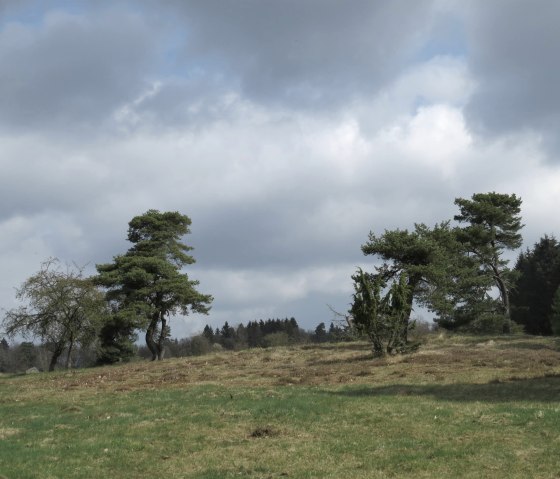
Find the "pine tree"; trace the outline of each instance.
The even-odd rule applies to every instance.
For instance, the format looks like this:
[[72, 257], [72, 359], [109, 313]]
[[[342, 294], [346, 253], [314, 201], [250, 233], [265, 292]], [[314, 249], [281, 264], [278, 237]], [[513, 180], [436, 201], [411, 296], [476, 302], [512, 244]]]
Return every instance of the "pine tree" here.
[[416, 224], [414, 231], [402, 230], [387, 230], [380, 237], [370, 233], [368, 242], [361, 247], [365, 255], [375, 255], [383, 259], [383, 264], [376, 268], [376, 274], [383, 283], [399, 279], [404, 272], [406, 278], [408, 291], [406, 308], [408, 321], [410, 321], [414, 301], [438, 314], [441, 321], [452, 322], [458, 308], [465, 304], [474, 291], [486, 290], [487, 286], [478, 274], [475, 263], [463, 253], [463, 248], [457, 240], [455, 230], [451, 229], [448, 222], [443, 222], [430, 228], [423, 224]]
[[263, 334], [260, 323], [254, 321], [248, 323], [247, 328], [247, 340], [249, 348], [261, 347], [262, 345]]
[[504, 251], [519, 248], [522, 242], [522, 238], [519, 232], [522, 227], [520, 214], [521, 200], [514, 194], [501, 194], [493, 192], [475, 194], [469, 199], [457, 198], [454, 203], [460, 208], [460, 213], [453, 218], [457, 221], [467, 225], [457, 230], [457, 237], [468, 253], [473, 256], [478, 263], [480, 273], [493, 281], [499, 292], [500, 300], [500, 311], [504, 318], [503, 329], [505, 333], [511, 332], [510, 290], [514, 281], [514, 276], [507, 266], [508, 261], [502, 258]]
[[215, 341], [215, 335], [213, 329], [208, 325], [206, 325], [203, 331], [202, 336], [203, 336], [208, 340], [210, 344], [213, 344]]
[[326, 342], [327, 340], [327, 334], [326, 327], [324, 322], [322, 322], [315, 328], [314, 335], [315, 341], [319, 343]]
[[119, 316], [125, 320], [132, 328], [146, 330], [146, 343], [152, 355], [152, 360], [163, 359], [165, 342], [170, 332], [168, 321], [170, 317], [178, 313], [187, 314], [191, 312], [207, 314], [213, 297], [199, 293], [196, 289], [198, 282], [189, 279], [188, 275], [181, 270], [186, 266], [195, 262], [194, 258], [186, 253], [192, 248], [181, 242], [181, 238], [189, 232], [191, 221], [188, 217], [177, 212], [160, 212], [156, 210], [150, 210], [144, 214], [133, 218], [129, 224], [128, 239], [133, 245], [125, 254], [114, 257], [113, 263], [97, 265], [98, 274], [97, 282], [106, 288], [106, 296]]
[[409, 348], [407, 334], [410, 324], [408, 318], [411, 292], [408, 279], [405, 273], [401, 273], [398, 279], [394, 280], [387, 294], [383, 298], [381, 294], [386, 284], [381, 275], [369, 275], [359, 268], [357, 272], [353, 277], [355, 292], [353, 296], [353, 301], [350, 311], [354, 324], [360, 333], [366, 334], [372, 345], [372, 350], [374, 357], [384, 356], [390, 354], [406, 352]]

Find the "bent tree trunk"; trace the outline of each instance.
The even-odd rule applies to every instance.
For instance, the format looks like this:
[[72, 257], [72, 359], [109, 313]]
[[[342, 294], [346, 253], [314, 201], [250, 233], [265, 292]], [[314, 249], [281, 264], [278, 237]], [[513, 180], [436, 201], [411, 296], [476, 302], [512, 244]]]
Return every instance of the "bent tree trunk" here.
[[152, 317], [149, 325], [147, 329], [145, 338], [146, 344], [152, 355], [151, 361], [157, 360], [158, 356], [158, 346], [154, 338], [154, 337], [159, 319], [159, 314], [155, 313]]
[[55, 371], [54, 370], [60, 356], [62, 355], [64, 348], [64, 344], [56, 344], [56, 345], [53, 352], [49, 366], [49, 372]]
[[167, 320], [162, 315], [161, 320], [161, 329], [159, 337], [157, 344], [157, 352], [158, 360], [163, 360], [164, 356], [164, 349], [165, 345], [164, 344], [167, 334]]
[[[167, 337], [167, 321], [164, 316], [159, 313], [154, 313], [151, 319], [151, 321], [146, 332], [146, 344], [152, 355], [151, 361], [164, 359], [164, 354], [165, 340]], [[161, 328], [158, 336], [156, 339], [156, 333], [158, 329], [158, 323], [161, 323]]]

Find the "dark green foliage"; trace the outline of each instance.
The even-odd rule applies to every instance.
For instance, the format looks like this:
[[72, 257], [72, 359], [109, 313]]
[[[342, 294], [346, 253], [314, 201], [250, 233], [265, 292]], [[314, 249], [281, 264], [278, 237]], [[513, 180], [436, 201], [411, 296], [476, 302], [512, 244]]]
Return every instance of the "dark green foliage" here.
[[15, 362], [20, 370], [25, 370], [31, 367], [38, 367], [38, 350], [32, 342], [21, 342], [14, 350]]
[[264, 336], [263, 341], [264, 347], [273, 347], [286, 346], [290, 344], [290, 339], [287, 333], [282, 331], [271, 333]]
[[459, 331], [468, 333], [481, 335], [488, 334], [494, 335], [503, 333], [504, 316], [498, 313], [481, 313], [472, 319], [467, 323], [458, 328]]
[[553, 297], [551, 306], [551, 310], [549, 316], [552, 332], [555, 335], [560, 335], [560, 287], [558, 287]]
[[212, 344], [208, 340], [208, 339], [203, 336], [193, 336], [190, 341], [190, 351], [186, 351], [193, 355], [201, 355], [209, 353], [212, 349]]
[[[356, 294], [364, 301], [359, 307], [376, 309], [380, 300], [376, 296], [386, 282], [405, 274], [407, 279], [409, 292], [406, 314], [407, 322], [412, 311], [413, 301], [419, 295], [422, 288], [422, 284], [427, 282], [426, 274], [434, 257], [436, 244], [430, 241], [426, 234], [427, 230], [424, 225], [417, 225], [414, 232], [399, 229], [385, 232], [379, 237], [370, 231], [368, 243], [362, 245], [362, 250], [365, 255], [375, 255], [380, 257], [385, 263], [377, 269], [376, 279], [371, 277], [360, 271], [353, 278], [355, 282]], [[376, 311], [364, 311], [359, 313], [365, 322], [367, 317], [377, 317]], [[357, 312], [359, 308], [355, 296], [353, 307]], [[382, 345], [374, 343], [374, 354]]]
[[240, 323], [235, 330], [235, 344], [234, 349], [246, 349], [248, 346], [248, 332], [246, 326]]
[[[264, 348], [280, 346], [288, 346], [305, 343], [316, 342], [318, 338], [314, 332], [302, 330], [294, 317], [282, 319], [272, 319], [253, 321], [233, 327], [226, 321], [223, 326], [214, 329], [207, 324], [203, 329], [203, 333], [190, 338], [176, 339], [166, 339], [164, 343], [165, 356], [180, 357], [204, 354], [217, 350], [228, 349], [237, 351], [249, 348]], [[327, 332], [324, 322], [320, 329], [324, 330], [325, 334], [320, 342], [332, 342], [357, 340], [355, 330], [344, 327], [331, 323]], [[145, 346], [138, 348], [134, 347], [134, 352], [143, 358], [151, 358], [151, 351]]]
[[549, 335], [553, 333], [551, 322], [551, 309], [554, 295], [560, 285], [560, 245], [554, 237], [545, 235], [531, 250], [527, 249], [519, 255], [514, 270], [518, 276], [515, 286], [511, 293], [511, 307], [512, 319], [516, 322], [523, 325], [526, 332], [530, 334]]
[[195, 290], [199, 282], [190, 280], [182, 270], [187, 265], [194, 263], [194, 258], [186, 253], [192, 249], [180, 241], [183, 236], [189, 233], [190, 218], [177, 212], [160, 212], [156, 210], [150, 210], [144, 214], [134, 218], [129, 222], [128, 239], [133, 245], [125, 254], [114, 257], [113, 263], [97, 265], [98, 274], [97, 282], [106, 288], [106, 296], [125, 331], [139, 329], [146, 330], [146, 343], [152, 355], [152, 359], [163, 359], [165, 342], [169, 336], [169, 317], [179, 313], [186, 314], [190, 312], [207, 313], [212, 299], [211, 295], [204, 295]]
[[407, 339], [409, 327], [410, 298], [411, 292], [406, 274], [402, 273], [397, 280], [393, 281], [387, 294], [383, 298], [381, 295], [386, 283], [380, 275], [370, 275], [359, 269], [353, 277], [355, 292], [353, 296], [353, 301], [350, 312], [355, 326], [359, 331], [367, 336], [372, 344], [373, 355], [377, 357], [389, 354], [405, 352], [409, 347]]
[[214, 329], [207, 324], [204, 328], [202, 334], [211, 344], [217, 344], [226, 349], [239, 350], [249, 348], [261, 348], [299, 344], [309, 342], [331, 342], [349, 340], [355, 340], [354, 336], [349, 332], [348, 328], [343, 328], [331, 323], [328, 332], [324, 322], [318, 325], [314, 331], [305, 331], [300, 328], [295, 317], [281, 319], [277, 318], [264, 320], [251, 321], [245, 325], [240, 324], [233, 328], [226, 320], [223, 326]]
[[307, 338], [307, 334], [300, 329], [294, 317], [282, 319], [271, 319], [255, 321], [250, 321], [247, 325], [239, 324], [235, 329], [226, 321], [222, 328], [216, 328], [215, 333], [208, 325], [204, 328], [203, 335], [208, 338], [214, 343], [218, 343], [227, 349], [239, 349], [261, 347], [268, 347], [272, 344], [270, 338], [266, 339], [267, 336], [279, 333], [285, 334], [285, 336], [278, 336], [278, 338], [287, 338], [287, 343], [292, 344], [301, 342]]
[[[384, 263], [376, 269], [376, 275], [384, 282], [397, 279], [404, 272], [409, 290], [407, 310], [409, 319], [415, 302], [436, 314], [436, 322], [441, 326], [451, 329], [461, 328], [478, 319], [492, 317], [492, 323], [499, 317], [503, 318], [502, 331], [511, 332], [509, 293], [516, 275], [507, 268], [507, 261], [501, 257], [505, 250], [518, 248], [521, 244], [521, 220], [519, 215], [521, 200], [514, 195], [486, 193], [473, 195], [470, 200], [459, 198], [455, 200], [461, 212], [454, 219], [466, 226], [451, 228], [449, 222], [443, 222], [431, 228], [417, 223], [413, 231], [399, 229], [385, 232], [380, 236], [370, 233], [368, 242], [361, 247], [364, 254], [378, 256]], [[500, 297], [497, 301], [490, 294], [493, 287], [497, 287]]]
[[504, 251], [519, 248], [522, 243], [522, 238], [519, 232], [522, 227], [520, 214], [521, 200], [514, 194], [501, 194], [492, 192], [475, 194], [469, 199], [457, 198], [454, 203], [459, 207], [460, 213], [453, 218], [460, 223], [467, 223], [464, 227], [457, 229], [457, 239], [463, 246], [468, 254], [472, 256], [478, 263], [480, 273], [493, 281], [499, 292], [499, 306], [494, 312], [504, 316], [503, 332], [511, 332], [509, 295], [516, 276], [508, 269], [507, 262], [502, 256]]
[[260, 323], [255, 321], [253, 322], [249, 322], [247, 326], [247, 340], [249, 348], [262, 347], [263, 345], [263, 333], [261, 325]]
[[314, 340], [319, 343], [328, 341], [328, 336], [325, 324], [324, 322], [321, 322], [316, 328], [314, 332]]
[[134, 323], [121, 316], [115, 312], [110, 319], [105, 322], [99, 333], [99, 344], [97, 354], [97, 364], [111, 364], [122, 361], [127, 362], [136, 354], [136, 347], [134, 343], [137, 337]]
[[208, 325], [206, 325], [203, 331], [202, 336], [203, 336], [207, 339], [210, 344], [213, 344], [215, 341], [215, 335], [213, 329]]
[[223, 348], [232, 350], [235, 349], [236, 339], [236, 330], [228, 324], [227, 320], [221, 329], [220, 333], [217, 338], [219, 343]]
[[329, 328], [327, 335], [329, 342], [335, 342], [354, 339], [349, 333], [348, 328], [343, 328], [337, 325], [333, 322], [331, 322]]
[[[315, 329], [310, 337], [311, 341], [320, 343], [325, 342], [331, 343], [345, 341], [354, 341], [358, 339], [360, 335], [357, 332], [354, 327], [348, 324], [346, 320], [342, 321], [338, 320], [330, 323], [329, 327], [327, 330], [325, 323], [320, 323]], [[344, 326], [340, 325], [344, 322]]]
[[229, 325], [227, 321], [226, 321], [223, 326], [220, 332], [221, 337], [227, 339], [236, 337], [235, 336], [235, 329]]
[[457, 313], [468, 304], [474, 295], [480, 296], [485, 293], [487, 286], [478, 273], [476, 265], [471, 258], [463, 254], [463, 248], [456, 238], [456, 231], [450, 227], [448, 222], [443, 222], [430, 228], [423, 224], [416, 224], [414, 231], [400, 230], [385, 231], [383, 235], [378, 237], [370, 233], [368, 242], [361, 247], [364, 254], [379, 256], [385, 263], [376, 269], [376, 274], [383, 282], [399, 278], [401, 274], [405, 273], [409, 290], [407, 310], [410, 319], [414, 301], [436, 313], [442, 322], [451, 322], [457, 320]]
[[40, 339], [51, 354], [49, 370], [54, 370], [59, 357], [66, 351], [66, 367], [70, 366], [71, 355], [75, 347], [90, 345], [95, 339], [101, 325], [109, 314], [101, 292], [97, 289], [91, 280], [83, 277], [82, 269], [67, 266], [64, 270], [57, 259], [51, 259], [43, 263], [40, 271], [26, 280], [17, 291], [16, 297], [27, 304], [7, 312], [3, 322], [6, 333], [10, 336], [17, 334]]
[[[32, 367], [35, 367], [42, 371], [48, 370], [51, 360], [50, 346], [46, 344], [35, 344], [28, 341], [24, 341], [20, 343], [14, 343], [6, 349], [2, 348], [2, 343], [0, 340], [0, 372], [7, 373], [14, 373], [23, 372]], [[55, 366], [70, 364], [74, 368], [89, 367], [95, 365], [96, 358], [95, 353], [95, 346], [92, 344], [73, 346], [71, 350], [66, 346]], [[70, 361], [68, 354], [70, 352]]]
[[12, 363], [10, 355], [10, 348], [9, 344], [4, 337], [0, 342], [0, 373], [4, 373], [10, 371], [12, 367]]

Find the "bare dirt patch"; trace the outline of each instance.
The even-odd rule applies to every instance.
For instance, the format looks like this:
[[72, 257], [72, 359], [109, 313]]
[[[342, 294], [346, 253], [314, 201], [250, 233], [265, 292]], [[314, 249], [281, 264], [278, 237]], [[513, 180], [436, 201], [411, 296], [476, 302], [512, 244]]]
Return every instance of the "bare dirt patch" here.
[[276, 430], [270, 427], [259, 427], [257, 428], [251, 432], [250, 437], [253, 438], [264, 438], [278, 436], [279, 432]]
[[15, 435], [19, 433], [20, 431], [19, 429], [13, 428], [0, 428], [0, 440], [3, 440]]

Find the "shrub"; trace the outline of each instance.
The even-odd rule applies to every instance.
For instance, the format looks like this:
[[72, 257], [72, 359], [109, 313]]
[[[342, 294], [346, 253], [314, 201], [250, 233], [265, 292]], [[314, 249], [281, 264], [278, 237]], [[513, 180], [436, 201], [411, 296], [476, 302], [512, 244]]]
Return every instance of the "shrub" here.
[[274, 332], [276, 333], [271, 333], [264, 336], [263, 341], [265, 347], [270, 347], [285, 346], [290, 343], [290, 338], [286, 332]]
[[[476, 318], [466, 325], [460, 328], [460, 331], [476, 334], [504, 334], [504, 324], [505, 320], [504, 315], [497, 313], [485, 313]], [[517, 334], [523, 332], [523, 326], [513, 322], [511, 332]]]

